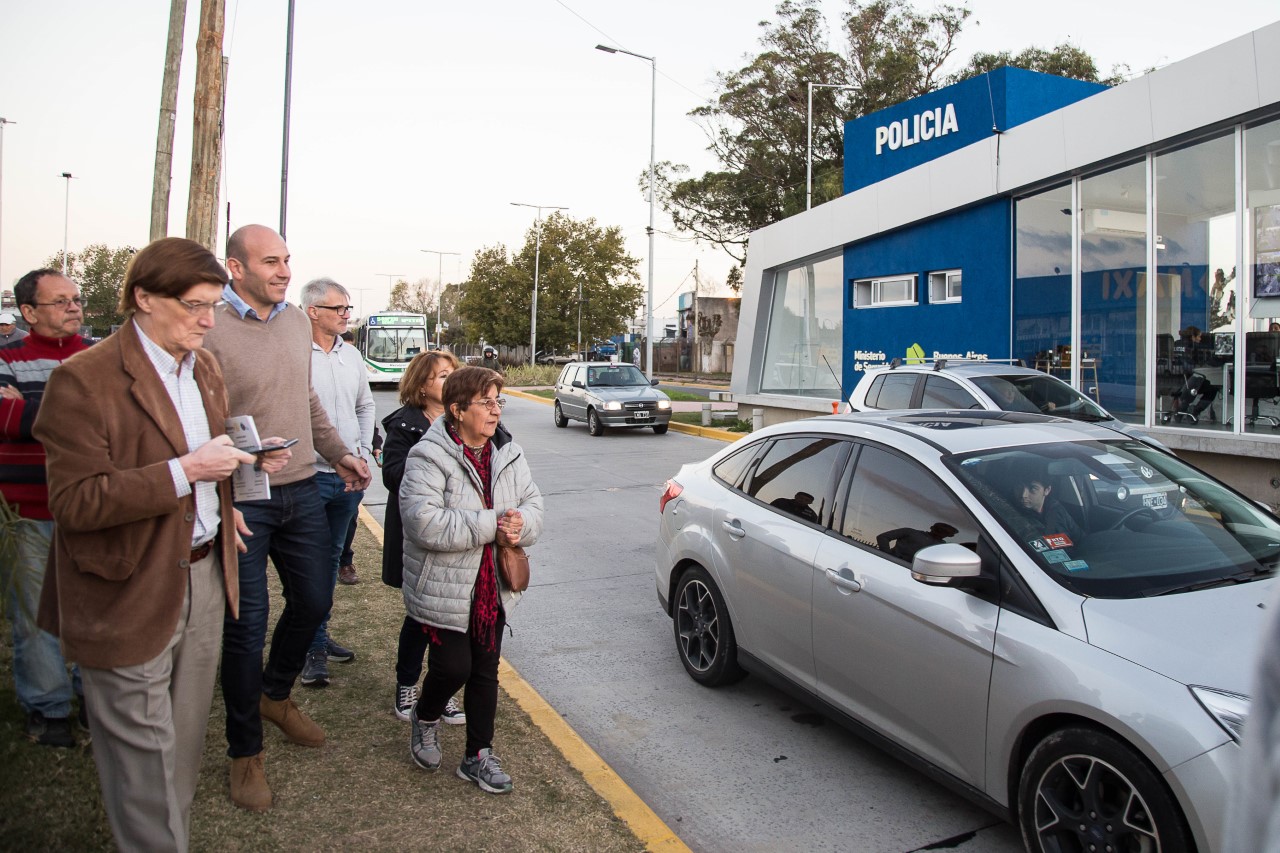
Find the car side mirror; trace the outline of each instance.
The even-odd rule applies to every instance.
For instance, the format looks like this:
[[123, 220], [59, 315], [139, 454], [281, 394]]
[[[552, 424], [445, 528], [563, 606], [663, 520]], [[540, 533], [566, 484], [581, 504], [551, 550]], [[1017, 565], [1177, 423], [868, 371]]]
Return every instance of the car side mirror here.
[[979, 577], [981, 573], [981, 559], [978, 554], [962, 545], [950, 543], [944, 543], [923, 548], [914, 555], [911, 570], [913, 579], [922, 583], [934, 585], [948, 585], [958, 580]]
[[582, 380], [574, 380], [571, 385], [576, 388], [585, 389], [585, 386]]
[[658, 379], [651, 379], [650, 382], [651, 386], [656, 386], [660, 383]]

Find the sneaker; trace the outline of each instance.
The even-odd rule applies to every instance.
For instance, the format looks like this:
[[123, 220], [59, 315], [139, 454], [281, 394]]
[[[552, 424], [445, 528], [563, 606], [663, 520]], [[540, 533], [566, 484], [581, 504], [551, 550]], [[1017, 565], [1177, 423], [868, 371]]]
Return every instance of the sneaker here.
[[480, 749], [476, 757], [466, 757], [457, 770], [457, 776], [463, 780], [475, 782], [484, 791], [494, 794], [510, 793], [513, 787], [511, 776], [502, 771], [499, 758], [493, 754], [491, 749]]
[[344, 585], [357, 585], [360, 581], [357, 572], [353, 565], [348, 564], [340, 567], [338, 574], [338, 582]]
[[447, 703], [442, 715], [442, 719], [446, 724], [455, 725], [464, 725], [466, 722], [466, 715], [464, 710], [459, 706], [454, 698], [450, 698]]
[[411, 713], [419, 695], [419, 688], [416, 684], [412, 685], [397, 684], [394, 705], [394, 712], [397, 718], [403, 721], [410, 721]]
[[28, 716], [25, 727], [25, 735], [31, 741], [39, 745], [67, 748], [73, 748], [76, 744], [68, 717], [48, 718], [38, 711], [31, 711]]
[[441, 763], [442, 756], [438, 738], [439, 726], [439, 720], [429, 723], [419, 719], [417, 715], [417, 706], [416, 701], [410, 714], [412, 724], [411, 741], [411, 755], [418, 766], [431, 771], [438, 769]]
[[309, 649], [301, 675], [300, 681], [303, 686], [314, 687], [326, 687], [329, 683], [329, 674], [327, 665], [328, 657], [325, 649]]
[[355, 652], [338, 644], [330, 638], [326, 639], [327, 647], [327, 656], [328, 660], [344, 663], [348, 663], [354, 660], [356, 656]]

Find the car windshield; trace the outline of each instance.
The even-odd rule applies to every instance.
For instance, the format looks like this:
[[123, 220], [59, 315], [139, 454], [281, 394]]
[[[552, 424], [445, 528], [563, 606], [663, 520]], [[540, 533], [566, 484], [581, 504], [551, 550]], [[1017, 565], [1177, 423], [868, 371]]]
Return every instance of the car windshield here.
[[651, 384], [639, 369], [631, 365], [609, 365], [611, 366], [592, 367], [588, 369], [587, 386], [592, 387], [618, 387], [647, 386]]
[[1137, 441], [1067, 442], [990, 450], [949, 458], [946, 463], [1048, 575], [1079, 594], [1107, 598], [1125, 598], [1166, 594], [1247, 581], [1272, 574], [1280, 565], [1280, 520], [1224, 485], [1168, 454]]
[[1004, 411], [1037, 412], [1046, 413], [1081, 421], [1092, 422], [1111, 420], [1110, 416], [1098, 405], [1065, 382], [1048, 375], [1022, 374], [972, 377], [971, 381]]

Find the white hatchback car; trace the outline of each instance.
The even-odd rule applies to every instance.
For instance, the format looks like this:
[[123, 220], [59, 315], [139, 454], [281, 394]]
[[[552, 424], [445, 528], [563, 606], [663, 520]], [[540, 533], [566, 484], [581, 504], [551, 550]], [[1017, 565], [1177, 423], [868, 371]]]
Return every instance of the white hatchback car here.
[[1280, 519], [1172, 454], [1109, 429], [1041, 415], [985, 411], [902, 411], [812, 418], [768, 427], [675, 474], [661, 498], [656, 573], [658, 599], [673, 622], [676, 653], [692, 679], [709, 686], [729, 683], [748, 671], [782, 687], [1018, 825], [1028, 850], [1171, 853], [1219, 851], [1226, 797], [1239, 763], [1238, 743], [1249, 707], [1249, 682], [1280, 566]]
[[852, 391], [849, 401], [852, 411], [907, 409], [980, 409], [1049, 414], [1087, 423], [1098, 423], [1140, 439], [1159, 444], [1140, 428], [1118, 420], [1097, 403], [1057, 377], [1014, 363], [946, 359], [922, 364], [903, 364], [896, 361], [889, 366], [868, 370]]

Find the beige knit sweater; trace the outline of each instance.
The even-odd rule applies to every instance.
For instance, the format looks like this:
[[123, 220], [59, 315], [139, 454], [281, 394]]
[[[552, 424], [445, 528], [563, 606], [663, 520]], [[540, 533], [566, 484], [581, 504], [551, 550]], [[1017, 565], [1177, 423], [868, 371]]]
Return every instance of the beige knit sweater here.
[[298, 438], [290, 460], [284, 470], [269, 477], [274, 485], [285, 485], [303, 480], [313, 475], [317, 454], [333, 464], [350, 452], [328, 419], [320, 402], [311, 387], [311, 335], [309, 322], [301, 309], [289, 304], [268, 323], [252, 317], [242, 318], [229, 304], [217, 310], [216, 325], [206, 336], [204, 345], [219, 361], [226, 383], [232, 416], [252, 415], [260, 437]]

